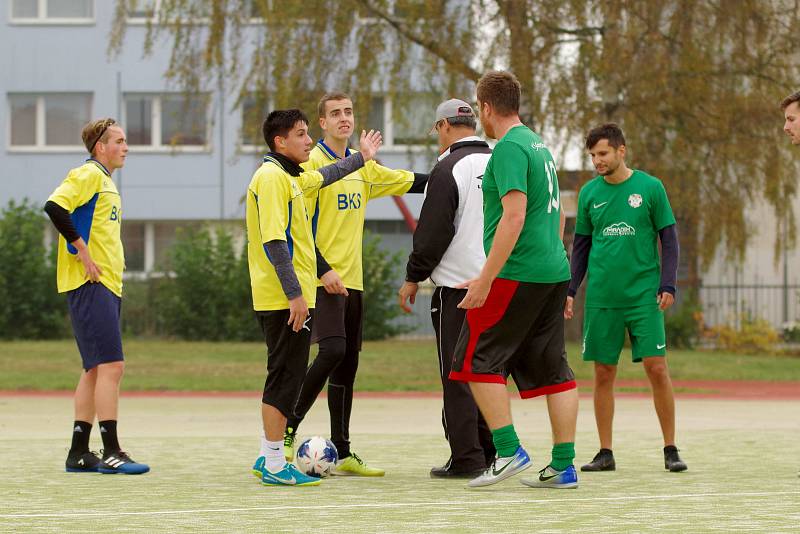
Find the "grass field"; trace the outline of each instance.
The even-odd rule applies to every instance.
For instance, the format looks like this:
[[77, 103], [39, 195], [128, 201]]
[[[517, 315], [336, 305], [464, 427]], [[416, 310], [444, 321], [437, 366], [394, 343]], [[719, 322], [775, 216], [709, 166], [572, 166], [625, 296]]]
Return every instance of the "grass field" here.
[[[126, 340], [125, 345], [127, 369], [123, 387], [127, 391], [148, 390], [203, 391], [250, 391], [262, 388], [265, 369], [266, 351], [262, 343], [202, 343], [143, 340]], [[437, 357], [433, 340], [366, 342], [363, 347], [356, 387], [357, 391], [440, 391]], [[0, 342], [0, 390], [73, 390], [80, 370], [80, 361], [74, 340], [41, 342]], [[735, 355], [726, 353], [675, 350], [670, 352], [668, 360], [674, 380], [741, 380], [800, 381], [800, 358], [764, 355]], [[581, 361], [579, 346], [570, 344], [568, 351], [570, 363], [579, 379], [592, 379], [592, 366]], [[629, 351], [622, 354], [619, 379], [645, 378], [641, 365], [631, 363]]]
[[[428, 478], [428, 468], [445, 461], [448, 452], [439, 423], [440, 402], [432, 399], [357, 399], [354, 407], [352, 437], [354, 450], [374, 465], [387, 468], [387, 476], [380, 479], [327, 478], [318, 488], [263, 488], [248, 471], [257, 451], [258, 400], [235, 398], [123, 398], [121, 431], [124, 446], [138, 459], [151, 463], [152, 473], [136, 477], [63, 473], [63, 463], [68, 443], [71, 402], [61, 397], [0, 397], [0, 455], [4, 465], [0, 483], [0, 532], [400, 532], [404, 533], [457, 532], [796, 532], [800, 521], [800, 443], [797, 424], [799, 401], [678, 400], [679, 444], [690, 471], [678, 474], [664, 472], [657, 422], [647, 399], [619, 399], [616, 426], [617, 472], [583, 475], [576, 490], [538, 490], [522, 486], [516, 477], [482, 490], [466, 490], [463, 481], [441, 481]], [[530, 476], [549, 459], [549, 428], [542, 399], [512, 402], [516, 424], [536, 466], [521, 476]], [[577, 462], [589, 461], [597, 446], [590, 403], [583, 402], [578, 424]], [[328, 434], [325, 404], [319, 401], [300, 430], [301, 435]], [[93, 444], [99, 448], [99, 437], [93, 434]]]

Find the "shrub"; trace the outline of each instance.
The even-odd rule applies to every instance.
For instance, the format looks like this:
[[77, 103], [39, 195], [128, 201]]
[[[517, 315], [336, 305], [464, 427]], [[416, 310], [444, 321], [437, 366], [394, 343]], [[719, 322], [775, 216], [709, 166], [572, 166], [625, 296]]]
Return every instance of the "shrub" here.
[[782, 325], [782, 336], [783, 340], [787, 343], [791, 343], [795, 344], [800, 343], [800, 323], [792, 321], [794, 322], [789, 322]]
[[666, 313], [665, 324], [666, 336], [669, 346], [674, 348], [693, 349], [703, 330], [703, 320], [702, 309], [700, 305], [695, 291], [690, 290], [687, 295], [679, 305], [674, 307]]
[[246, 251], [237, 253], [232, 233], [224, 227], [218, 227], [213, 234], [206, 228], [179, 232], [178, 237], [170, 252], [169, 268], [171, 275], [155, 292], [155, 299], [161, 317], [155, 321], [163, 321], [165, 332], [189, 340], [255, 340], [261, 336], [253, 313]]
[[710, 329], [710, 336], [715, 340], [717, 348], [738, 353], [771, 353], [776, 352], [779, 339], [778, 333], [766, 319], [752, 317], [746, 314], [742, 314], [738, 328], [732, 325], [719, 325]]
[[363, 338], [369, 340], [376, 340], [383, 339], [411, 331], [409, 327], [393, 323], [393, 320], [401, 315], [401, 311], [395, 300], [395, 288], [402, 277], [399, 273], [398, 266], [403, 264], [403, 254], [399, 252], [392, 254], [381, 248], [379, 236], [365, 230], [363, 244], [364, 308], [364, 323]]
[[64, 337], [68, 331], [67, 310], [63, 297], [58, 295], [56, 285], [56, 264], [54, 251], [47, 251], [44, 242], [44, 231], [47, 220], [40, 206], [33, 205], [27, 199], [18, 204], [13, 200], [0, 212], [0, 307], [0, 338], [13, 339], [35, 339]]

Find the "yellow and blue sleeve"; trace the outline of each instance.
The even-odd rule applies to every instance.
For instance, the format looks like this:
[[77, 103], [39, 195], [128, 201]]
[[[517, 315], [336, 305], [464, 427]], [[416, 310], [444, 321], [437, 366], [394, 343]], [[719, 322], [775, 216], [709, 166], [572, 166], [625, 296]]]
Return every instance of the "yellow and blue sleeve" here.
[[102, 182], [102, 177], [97, 173], [88, 173], [75, 169], [69, 173], [65, 179], [54, 191], [48, 199], [71, 213], [77, 208], [90, 202], [95, 195], [101, 190]]

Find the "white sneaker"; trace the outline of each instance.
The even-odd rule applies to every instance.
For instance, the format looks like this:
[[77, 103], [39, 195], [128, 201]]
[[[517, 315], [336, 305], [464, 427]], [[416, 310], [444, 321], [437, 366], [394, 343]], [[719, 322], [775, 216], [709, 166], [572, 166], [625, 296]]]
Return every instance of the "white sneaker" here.
[[468, 483], [468, 487], [473, 488], [487, 486], [495, 484], [527, 469], [532, 465], [530, 458], [526, 451], [520, 445], [514, 455], [509, 457], [496, 457], [491, 466], [481, 475]]

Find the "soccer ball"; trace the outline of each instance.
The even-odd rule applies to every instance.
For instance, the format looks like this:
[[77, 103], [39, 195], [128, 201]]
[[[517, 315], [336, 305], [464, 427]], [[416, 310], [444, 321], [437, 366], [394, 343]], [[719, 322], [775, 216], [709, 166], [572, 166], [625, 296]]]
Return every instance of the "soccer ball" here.
[[306, 439], [300, 444], [297, 451], [297, 458], [296, 462], [299, 469], [306, 474], [310, 476], [321, 477], [327, 477], [335, 466], [338, 459], [338, 452], [334, 444], [329, 440], [323, 437], [317, 436]]

